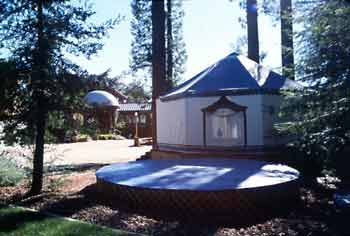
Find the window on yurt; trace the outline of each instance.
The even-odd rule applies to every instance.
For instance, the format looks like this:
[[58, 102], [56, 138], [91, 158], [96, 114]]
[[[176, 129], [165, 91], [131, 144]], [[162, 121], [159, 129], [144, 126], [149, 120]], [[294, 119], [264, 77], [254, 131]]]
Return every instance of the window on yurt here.
[[244, 145], [244, 116], [243, 112], [239, 112], [233, 111], [229, 109], [219, 109], [214, 112], [207, 114], [208, 125], [207, 128], [207, 144], [210, 145], [221, 146]]
[[202, 109], [204, 117], [204, 145], [209, 146], [225, 146], [229, 147], [246, 145], [246, 114], [245, 114], [247, 107], [237, 104], [233, 102], [225, 97], [221, 97], [218, 101], [207, 107]]

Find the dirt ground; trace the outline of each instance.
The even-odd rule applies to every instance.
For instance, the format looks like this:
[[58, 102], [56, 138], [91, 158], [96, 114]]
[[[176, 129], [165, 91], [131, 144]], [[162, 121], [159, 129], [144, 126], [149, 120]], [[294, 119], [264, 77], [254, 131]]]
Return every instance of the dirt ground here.
[[[96, 164], [107, 164], [112, 163], [134, 161], [142, 155], [151, 150], [151, 145], [138, 147], [133, 146], [133, 140], [108, 140], [104, 141], [100, 141], [93, 141], [77, 143], [57, 144], [45, 146], [45, 159], [47, 164], [62, 165], [78, 165], [91, 163]], [[27, 148], [13, 147], [6, 147], [6, 150], [10, 152], [12, 156], [19, 160], [21, 163], [25, 164], [23, 156], [29, 155], [31, 150]]]

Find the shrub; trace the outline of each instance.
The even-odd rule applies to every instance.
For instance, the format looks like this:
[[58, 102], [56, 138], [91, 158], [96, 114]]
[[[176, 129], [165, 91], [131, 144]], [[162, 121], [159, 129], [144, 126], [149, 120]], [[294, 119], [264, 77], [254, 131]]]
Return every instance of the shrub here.
[[98, 135], [97, 138], [99, 140], [115, 140], [117, 139], [116, 135], [112, 134], [100, 134], [102, 135]]
[[77, 135], [72, 137], [72, 142], [87, 142], [89, 140], [89, 136], [85, 134], [79, 134]]
[[3, 154], [0, 154], [0, 187], [9, 186], [13, 186], [15, 185], [22, 180], [25, 176], [25, 170], [21, 168], [17, 165], [15, 161], [7, 157]]
[[295, 146], [288, 146], [282, 158], [287, 164], [295, 168], [305, 177], [310, 178], [314, 178], [320, 176], [325, 167], [326, 154], [320, 150], [318, 149], [316, 152], [316, 148], [310, 152], [299, 148]]
[[344, 183], [349, 185], [350, 183], [350, 173], [349, 169], [350, 165], [350, 146], [347, 146], [342, 150], [335, 154], [332, 159], [332, 163], [336, 173], [337, 177], [339, 177], [342, 181]]

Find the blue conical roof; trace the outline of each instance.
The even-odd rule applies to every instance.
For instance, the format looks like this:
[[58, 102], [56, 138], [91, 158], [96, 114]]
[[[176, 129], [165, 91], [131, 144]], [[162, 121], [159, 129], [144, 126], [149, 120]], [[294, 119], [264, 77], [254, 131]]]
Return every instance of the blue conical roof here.
[[267, 92], [272, 93], [277, 92], [282, 89], [297, 89], [301, 88], [301, 85], [294, 81], [285, 78], [280, 75], [241, 55], [234, 53], [232, 53], [209, 67], [198, 74], [161, 97], [162, 100], [169, 100], [191, 96], [217, 96], [241, 94], [254, 94]]

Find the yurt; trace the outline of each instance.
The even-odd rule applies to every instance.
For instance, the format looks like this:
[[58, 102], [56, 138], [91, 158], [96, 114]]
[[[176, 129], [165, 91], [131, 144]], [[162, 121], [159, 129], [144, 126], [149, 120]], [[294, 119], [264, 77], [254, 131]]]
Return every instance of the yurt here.
[[291, 90], [300, 89], [301, 85], [294, 81], [287, 79], [259, 64], [241, 55], [232, 53], [209, 67], [156, 100], [157, 115], [156, 138], [156, 147], [151, 154], [154, 159], [174, 157], [222, 156], [251, 156], [268, 155], [277, 150], [285, 141], [273, 132], [273, 125], [276, 121], [281, 102], [281, 90]]

